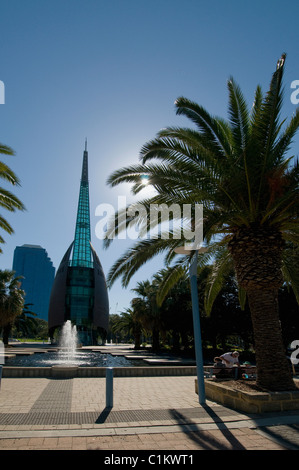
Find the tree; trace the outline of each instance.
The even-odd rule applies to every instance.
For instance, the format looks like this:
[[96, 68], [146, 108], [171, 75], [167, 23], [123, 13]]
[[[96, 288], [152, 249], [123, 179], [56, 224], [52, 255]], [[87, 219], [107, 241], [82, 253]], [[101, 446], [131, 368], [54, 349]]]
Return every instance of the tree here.
[[38, 316], [32, 311], [29, 307], [33, 305], [28, 303], [23, 305], [24, 306], [21, 314], [16, 317], [13, 321], [12, 327], [13, 331], [15, 331], [17, 336], [21, 336], [25, 337], [36, 336], [38, 326], [41, 319], [33, 318]]
[[136, 313], [136, 316], [140, 322], [143, 326], [145, 330], [151, 331], [152, 339], [152, 350], [157, 352], [160, 348], [160, 334], [162, 327], [160, 309], [158, 305], [156, 296], [157, 292], [157, 287], [153, 281], [152, 283], [148, 280], [144, 281], [139, 281], [136, 287], [131, 290], [136, 293], [138, 297], [134, 298], [132, 301], [132, 307]]
[[119, 320], [119, 315], [115, 313], [109, 315], [109, 322], [107, 334], [107, 342], [116, 342], [116, 338], [117, 339], [114, 333], [114, 329]]
[[[193, 343], [193, 327], [192, 306], [189, 287], [189, 280], [187, 276], [181, 278], [169, 291], [160, 307], [161, 311], [161, 319], [163, 328], [170, 336], [173, 351], [177, 353], [183, 349], [186, 352]], [[155, 278], [158, 290], [164, 279], [168, 274], [167, 269], [162, 269]], [[199, 310], [202, 314], [202, 309]]]
[[247, 301], [243, 309], [241, 309], [238, 294], [238, 288], [235, 280], [235, 276], [231, 275], [227, 279], [225, 284], [216, 298], [213, 305], [210, 315], [206, 317], [206, 322], [203, 323], [203, 334], [205, 333], [213, 345], [214, 355], [218, 356], [221, 354], [216, 351], [218, 342], [221, 345], [222, 353], [227, 349], [226, 344], [229, 338], [234, 337], [241, 341], [244, 348], [248, 350], [253, 343], [252, 332], [252, 327], [249, 310]]
[[134, 349], [140, 349], [141, 342], [142, 326], [137, 314], [133, 309], [128, 308], [126, 311], [120, 313], [119, 317], [114, 323], [111, 329], [114, 334], [120, 331], [124, 331], [128, 334], [134, 337], [135, 344]]
[[8, 344], [8, 336], [13, 322], [17, 316], [21, 315], [23, 310], [24, 304], [24, 300], [25, 292], [20, 288], [21, 282], [21, 277], [15, 277], [15, 272], [13, 271], [5, 270], [0, 272], [0, 329], [2, 326], [3, 332], [3, 340], [4, 344]]
[[[254, 335], [258, 385], [271, 390], [289, 390], [295, 387], [289, 370], [283, 345], [278, 312], [278, 291], [285, 275], [295, 290], [296, 283], [290, 277], [295, 274], [298, 281], [298, 268], [291, 264], [292, 256], [288, 246], [298, 247], [299, 235], [298, 221], [299, 207], [298, 187], [299, 179], [299, 164], [288, 153], [299, 124], [299, 106], [287, 126], [280, 118], [282, 103], [282, 81], [286, 57], [283, 53], [272, 76], [268, 92], [264, 96], [260, 86], [256, 87], [254, 103], [249, 111], [241, 90], [232, 77], [228, 82], [229, 106], [229, 120], [211, 116], [202, 106], [183, 97], [178, 98], [176, 102], [177, 114], [190, 119], [196, 129], [171, 127], [162, 130], [155, 139], [144, 145], [141, 151], [141, 164], [118, 170], [109, 177], [108, 182], [113, 186], [123, 182], [134, 183], [132, 190], [135, 194], [140, 193], [144, 174], [156, 190], [156, 195], [142, 202], [147, 211], [153, 203], [204, 205], [203, 233], [208, 252], [199, 256], [199, 269], [213, 259], [213, 270], [208, 286], [206, 306], [208, 311], [221, 288], [223, 280], [233, 267], [236, 274], [242, 306], [248, 298]], [[142, 264], [157, 254], [166, 251], [166, 263], [174, 260], [173, 248], [183, 243], [181, 239], [145, 238], [128, 250], [112, 267], [108, 277], [110, 283], [120, 276], [125, 285]], [[171, 269], [166, 291], [185, 271], [193, 256], [178, 261]], [[150, 224], [147, 215], [136, 214], [115, 226], [115, 235], [129, 223], [144, 223], [149, 230]], [[189, 222], [196, 230], [196, 220], [193, 213]], [[106, 247], [112, 241], [106, 240]]]
[[[9, 191], [4, 188], [0, 187], [0, 207], [14, 213], [15, 210], [24, 210], [25, 208], [21, 201], [14, 195]], [[19, 186], [20, 184], [19, 180], [15, 173], [4, 163], [0, 161], [0, 178], [14, 186]], [[14, 232], [11, 226], [7, 221], [7, 220], [0, 216], [0, 228], [10, 234]], [[13, 150], [9, 147], [0, 143], [0, 153], [7, 155], [14, 155]], [[4, 243], [4, 239], [0, 236], [0, 243]], [[2, 253], [1, 247], [0, 249], [0, 253]]]

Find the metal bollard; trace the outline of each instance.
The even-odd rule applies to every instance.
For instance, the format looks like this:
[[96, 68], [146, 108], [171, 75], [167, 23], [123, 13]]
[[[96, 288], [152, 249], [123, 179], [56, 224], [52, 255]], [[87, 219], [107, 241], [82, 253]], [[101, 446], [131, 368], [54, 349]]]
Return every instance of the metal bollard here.
[[113, 406], [113, 369], [114, 368], [110, 367], [106, 369], [106, 407], [112, 408]]
[[1, 386], [2, 372], [2, 365], [0, 365], [0, 388], [1, 390]]

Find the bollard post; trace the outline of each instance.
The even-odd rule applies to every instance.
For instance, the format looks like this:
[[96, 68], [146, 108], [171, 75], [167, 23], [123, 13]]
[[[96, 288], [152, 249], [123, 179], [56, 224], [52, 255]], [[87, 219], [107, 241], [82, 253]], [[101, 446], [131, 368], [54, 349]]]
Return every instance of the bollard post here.
[[113, 369], [112, 367], [108, 367], [106, 370], [106, 407], [111, 408], [113, 407]]
[[1, 385], [2, 375], [3, 365], [5, 362], [5, 349], [4, 344], [1, 340], [0, 342], [0, 387], [1, 389]]

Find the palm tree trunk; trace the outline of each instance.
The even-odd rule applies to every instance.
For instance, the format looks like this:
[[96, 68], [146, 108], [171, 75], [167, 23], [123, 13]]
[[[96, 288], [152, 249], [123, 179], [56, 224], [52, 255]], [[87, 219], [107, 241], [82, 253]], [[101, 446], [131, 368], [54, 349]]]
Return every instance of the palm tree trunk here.
[[173, 342], [172, 347], [173, 352], [175, 353], [179, 353], [180, 349], [180, 335], [178, 331], [173, 331], [172, 338]]
[[134, 349], [139, 350], [141, 346], [141, 333], [140, 329], [136, 328], [134, 331], [134, 343], [135, 341]]
[[156, 352], [159, 351], [160, 347], [159, 330], [156, 326], [154, 326], [152, 332], [152, 351]]
[[257, 377], [258, 385], [272, 391], [296, 389], [283, 345], [279, 316], [278, 299], [278, 291], [283, 282], [281, 267], [282, 253], [284, 242], [280, 232], [273, 227], [265, 227], [241, 228], [236, 231], [229, 244], [229, 248], [233, 256], [238, 282], [247, 292], [253, 329], [257, 368]]
[[272, 391], [287, 390], [295, 390], [295, 386], [282, 341], [282, 337], [280, 325], [278, 305], [278, 290], [274, 289], [249, 289], [247, 292], [251, 313], [254, 335], [256, 359], [257, 371], [257, 384], [262, 387]]
[[10, 322], [3, 327], [3, 342], [5, 346], [8, 346], [9, 340], [9, 336], [11, 331], [12, 325]]

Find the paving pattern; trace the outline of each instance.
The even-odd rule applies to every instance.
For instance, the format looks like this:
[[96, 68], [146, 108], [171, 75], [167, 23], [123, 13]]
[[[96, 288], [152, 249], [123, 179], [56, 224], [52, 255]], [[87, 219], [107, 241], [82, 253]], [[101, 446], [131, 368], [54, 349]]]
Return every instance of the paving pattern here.
[[277, 413], [258, 415], [241, 413], [208, 401], [206, 406], [199, 406], [197, 396], [194, 392], [194, 377], [119, 378], [114, 381], [114, 396], [115, 406], [108, 409], [105, 405], [105, 378], [42, 379], [3, 379], [0, 394], [0, 450], [23, 449], [32, 450], [47, 449], [88, 450], [93, 449], [126, 451], [131, 450], [175, 451], [214, 450], [299, 450], [299, 417], [297, 412], [289, 412], [282, 415]]
[[123, 452], [146, 451], [156, 454], [164, 451], [195, 456], [194, 452], [200, 450], [299, 450], [299, 411], [280, 413], [244, 414], [207, 400], [206, 406], [200, 406], [194, 386], [194, 376], [160, 376], [158, 377], [114, 377], [113, 382], [113, 408], [106, 407], [105, 378], [98, 377], [61, 379], [55, 378], [2, 378], [0, 392], [0, 450], [100, 450], [105, 451], [104, 455], [119, 455]]

